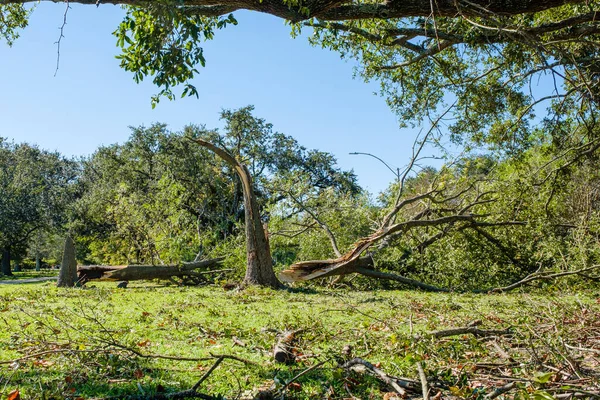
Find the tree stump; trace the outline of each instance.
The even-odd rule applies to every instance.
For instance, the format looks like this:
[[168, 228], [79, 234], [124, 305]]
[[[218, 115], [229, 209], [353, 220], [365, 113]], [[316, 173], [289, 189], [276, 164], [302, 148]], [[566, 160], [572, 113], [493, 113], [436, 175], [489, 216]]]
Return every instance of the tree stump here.
[[57, 287], [74, 287], [77, 280], [77, 263], [75, 253], [75, 249], [73, 241], [71, 237], [67, 236], [65, 243], [63, 256], [60, 270], [57, 283]]

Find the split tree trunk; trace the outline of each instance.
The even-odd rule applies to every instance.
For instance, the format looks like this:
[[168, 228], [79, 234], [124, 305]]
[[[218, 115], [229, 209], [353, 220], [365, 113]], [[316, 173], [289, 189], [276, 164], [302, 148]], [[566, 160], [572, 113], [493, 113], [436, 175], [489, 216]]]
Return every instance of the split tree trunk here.
[[10, 248], [3, 248], [2, 255], [1, 270], [3, 275], [8, 276], [13, 276], [10, 265], [11, 255]]
[[77, 280], [77, 263], [75, 253], [75, 249], [73, 241], [71, 237], [67, 236], [64, 249], [62, 261], [57, 283], [57, 287], [74, 287]]
[[194, 139], [195, 142], [213, 152], [233, 168], [241, 181], [243, 194], [245, 214], [245, 227], [247, 254], [247, 266], [244, 281], [245, 284], [267, 286], [279, 289], [282, 285], [276, 276], [273, 270], [272, 260], [267, 237], [261, 221], [258, 204], [254, 193], [251, 175], [246, 166], [240, 163], [235, 157], [225, 150], [201, 139]]

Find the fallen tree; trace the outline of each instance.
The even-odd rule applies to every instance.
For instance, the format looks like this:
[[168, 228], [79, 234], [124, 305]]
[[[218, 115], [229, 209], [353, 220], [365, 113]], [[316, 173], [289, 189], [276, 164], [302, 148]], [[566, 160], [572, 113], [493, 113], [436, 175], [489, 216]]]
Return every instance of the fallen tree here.
[[[440, 173], [435, 175], [427, 188], [411, 196], [405, 196], [405, 180], [419, 158], [420, 153], [432, 130], [429, 131], [420, 143], [416, 142], [413, 148], [413, 156], [403, 175], [398, 174], [398, 191], [391, 209], [381, 220], [377, 229], [371, 234], [356, 241], [345, 254], [340, 254], [331, 230], [321, 221], [316, 221], [330, 239], [336, 258], [325, 260], [304, 261], [295, 263], [280, 273], [279, 277], [283, 282], [290, 283], [334, 276], [341, 277], [355, 273], [378, 279], [391, 280], [428, 291], [437, 292], [466, 291], [465, 289], [452, 289], [426, 283], [393, 273], [376, 270], [371, 253], [382, 249], [399, 239], [404, 238], [416, 230], [420, 232], [420, 243], [414, 246], [415, 250], [421, 253], [429, 246], [451, 234], [469, 230], [473, 231], [501, 253], [507, 261], [520, 269], [524, 275], [507, 286], [480, 288], [468, 291], [477, 293], [506, 292], [534, 282], [549, 281], [562, 277], [576, 275], [589, 279], [596, 280], [600, 278], [586, 276], [585, 273], [600, 268], [600, 265], [589, 265], [579, 269], [539, 268], [532, 273], [531, 265], [520, 259], [511, 248], [507, 247], [488, 230], [496, 227], [526, 227], [530, 222], [519, 220], [498, 220], [498, 216], [487, 211], [485, 205], [498, 201], [496, 193], [485, 185], [485, 181], [475, 180], [469, 183], [448, 188]], [[307, 207], [296, 201], [300, 209], [317, 220]]]
[[141, 280], [150, 280], [154, 279], [169, 280], [176, 278], [187, 279], [200, 278], [204, 275], [231, 271], [229, 269], [225, 269], [201, 271], [195, 271], [199, 269], [206, 269], [221, 265], [223, 257], [212, 259], [187, 263], [183, 263], [171, 265], [133, 265], [111, 266], [95, 265], [78, 267], [78, 278], [80, 282], [86, 282], [90, 280], [124, 281]]

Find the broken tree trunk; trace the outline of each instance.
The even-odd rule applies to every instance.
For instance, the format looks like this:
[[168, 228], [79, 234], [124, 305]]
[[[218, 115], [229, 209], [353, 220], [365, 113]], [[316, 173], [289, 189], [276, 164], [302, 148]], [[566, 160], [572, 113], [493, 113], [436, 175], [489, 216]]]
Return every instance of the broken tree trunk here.
[[319, 260], [299, 262], [290, 266], [288, 270], [283, 271], [280, 275], [280, 279], [288, 283], [326, 277], [337, 275], [345, 275], [361, 271], [363, 269], [373, 269], [373, 261], [371, 257], [364, 257], [354, 258], [347, 261], [342, 258], [327, 260]]
[[[205, 272], [195, 272], [196, 269], [213, 267], [222, 264], [223, 257], [202, 261], [172, 265], [161, 266], [151, 265], [106, 266], [101, 266], [97, 265], [91, 266], [81, 266], [78, 268], [79, 278], [85, 281], [94, 279], [99, 280], [124, 281], [162, 279], [166, 280], [175, 277], [179, 277], [196, 276]], [[217, 271], [204, 271], [211, 273], [223, 272], [227, 270], [219, 270]]]
[[[397, 206], [395, 210], [386, 216], [384, 225], [372, 234], [359, 240], [354, 244], [353, 248], [342, 256], [335, 259], [301, 262], [291, 265], [288, 270], [285, 270], [280, 273], [280, 279], [286, 282], [291, 282], [309, 280], [321, 277], [326, 277], [336, 275], [343, 275], [356, 272], [362, 273], [359, 268], [366, 266], [360, 264], [365, 261], [360, 261], [360, 255], [367, 250], [375, 243], [386, 237], [418, 227], [437, 226], [457, 222], [474, 223], [474, 217], [469, 214], [460, 214], [447, 216], [434, 219], [415, 219], [393, 224], [392, 217], [400, 206]], [[424, 197], [420, 195], [402, 202], [407, 204], [414, 199]]]
[[118, 266], [92, 265], [85, 266], [78, 266], [77, 269], [78, 277], [79, 281], [84, 282], [91, 280], [100, 280], [104, 278], [106, 274], [118, 269], [122, 269], [127, 267], [126, 265]]
[[57, 287], [74, 287], [78, 279], [77, 274], [77, 264], [74, 244], [72, 238], [69, 236], [66, 237], [62, 261], [58, 278], [57, 283]]
[[246, 284], [267, 286], [279, 289], [282, 285], [273, 271], [273, 265], [267, 237], [261, 220], [258, 205], [253, 188], [252, 177], [246, 166], [239, 162], [235, 157], [225, 150], [209, 142], [199, 139], [194, 139], [195, 142], [213, 152], [233, 168], [241, 181], [244, 202], [245, 216], [245, 227], [247, 254], [247, 267], [244, 282]]
[[295, 331], [286, 330], [277, 335], [278, 340], [274, 347], [273, 356], [276, 362], [289, 364], [294, 362], [295, 360], [294, 348], [293, 343], [295, 339], [297, 334], [303, 330], [293, 330]]

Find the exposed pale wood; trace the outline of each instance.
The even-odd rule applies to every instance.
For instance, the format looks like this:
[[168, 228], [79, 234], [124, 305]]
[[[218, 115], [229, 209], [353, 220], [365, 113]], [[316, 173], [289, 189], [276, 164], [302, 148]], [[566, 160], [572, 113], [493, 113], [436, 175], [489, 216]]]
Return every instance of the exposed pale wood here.
[[301, 331], [297, 330], [287, 330], [280, 333], [277, 337], [277, 341], [274, 347], [273, 352], [273, 356], [276, 362], [283, 363], [291, 363], [295, 360], [295, 356], [293, 352], [293, 343], [297, 334]]

